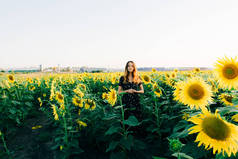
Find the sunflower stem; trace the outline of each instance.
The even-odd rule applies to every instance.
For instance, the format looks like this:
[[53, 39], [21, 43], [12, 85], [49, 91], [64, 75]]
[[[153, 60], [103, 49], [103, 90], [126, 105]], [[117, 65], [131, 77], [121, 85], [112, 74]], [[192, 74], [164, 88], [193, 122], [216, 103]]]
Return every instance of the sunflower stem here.
[[6, 142], [2, 133], [0, 131], [1, 135], [0, 135], [3, 142], [4, 147], [10, 159], [12, 159], [11, 155], [7, 147]]
[[63, 115], [64, 126], [65, 130], [65, 142], [67, 146], [68, 144], [68, 136], [67, 129], [67, 125], [65, 117], [65, 115]]
[[123, 131], [123, 135], [126, 136], [126, 131], [124, 121], [124, 109], [122, 103], [121, 95], [119, 93], [119, 99], [121, 107], [122, 121]]
[[159, 110], [157, 101], [158, 101], [156, 96], [154, 94], [153, 98], [154, 96], [155, 105], [155, 109], [156, 123], [158, 129], [157, 132], [159, 136], [160, 137], [161, 137], [160, 128], [160, 110]]

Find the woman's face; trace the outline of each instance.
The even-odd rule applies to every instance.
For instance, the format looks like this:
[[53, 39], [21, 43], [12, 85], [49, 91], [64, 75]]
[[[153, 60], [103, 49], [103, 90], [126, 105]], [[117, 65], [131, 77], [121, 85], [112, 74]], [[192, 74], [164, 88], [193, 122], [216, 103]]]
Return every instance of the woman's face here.
[[133, 64], [134, 63], [129, 62], [128, 65], [128, 70], [129, 72], [133, 72], [134, 69]]

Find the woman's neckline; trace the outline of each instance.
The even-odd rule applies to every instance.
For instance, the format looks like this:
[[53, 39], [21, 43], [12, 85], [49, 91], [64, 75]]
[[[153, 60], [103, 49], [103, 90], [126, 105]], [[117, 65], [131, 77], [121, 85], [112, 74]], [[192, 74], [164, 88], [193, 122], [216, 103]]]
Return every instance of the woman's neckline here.
[[[133, 80], [132, 82], [128, 81], [128, 83], [133, 83]], [[124, 76], [123, 77], [124, 79]]]

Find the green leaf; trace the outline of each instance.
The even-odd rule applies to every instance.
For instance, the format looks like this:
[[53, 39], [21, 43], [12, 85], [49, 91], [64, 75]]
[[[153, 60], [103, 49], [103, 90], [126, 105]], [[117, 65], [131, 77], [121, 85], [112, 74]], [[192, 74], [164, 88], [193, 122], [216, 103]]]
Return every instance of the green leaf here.
[[117, 141], [112, 141], [109, 145], [109, 146], [106, 151], [107, 152], [108, 152], [115, 149], [119, 142]]
[[232, 99], [232, 103], [235, 105], [238, 105], [238, 98], [237, 97]]
[[13, 100], [14, 101], [11, 101], [13, 105], [20, 105], [21, 103], [21, 102]]
[[184, 153], [175, 153], [173, 154], [172, 155], [172, 156], [179, 157], [179, 156], [183, 158], [189, 159], [193, 159], [193, 157], [189, 156]]
[[167, 158], [160, 157], [152, 156], [153, 159], [165, 159]]
[[123, 139], [122, 137], [120, 141], [121, 145], [122, 145], [127, 149], [130, 151], [133, 144], [133, 136], [131, 135], [129, 135], [128, 138], [123, 137]]
[[29, 102], [25, 102], [25, 105], [31, 107], [33, 106], [33, 104]]
[[219, 114], [223, 116], [223, 115], [236, 112], [237, 114], [238, 111], [236, 107], [228, 106], [226, 107], [220, 107], [218, 108], [219, 112]]
[[72, 126], [68, 126], [67, 128], [68, 130], [72, 130], [74, 128]]
[[16, 110], [15, 109], [11, 109], [8, 111], [12, 114], [15, 114], [16, 112]]
[[106, 131], [105, 135], [110, 135], [116, 133], [117, 133], [119, 128], [117, 127], [111, 126], [113, 127], [111, 127]]
[[117, 153], [112, 152], [110, 156], [110, 159], [122, 159], [126, 158], [125, 153], [121, 152], [115, 152]]
[[137, 150], [142, 150], [146, 148], [146, 145], [143, 141], [135, 139], [134, 142], [134, 147], [133, 148]]
[[128, 119], [123, 122], [125, 124], [131, 126], [138, 126], [140, 124], [135, 116], [130, 116]]

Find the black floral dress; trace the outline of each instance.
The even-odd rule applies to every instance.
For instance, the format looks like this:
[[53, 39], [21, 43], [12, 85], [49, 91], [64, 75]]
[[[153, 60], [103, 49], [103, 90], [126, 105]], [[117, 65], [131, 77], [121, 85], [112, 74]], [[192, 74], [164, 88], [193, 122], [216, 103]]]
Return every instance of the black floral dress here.
[[[138, 120], [141, 118], [141, 112], [140, 97], [138, 93], [125, 93], [127, 94], [123, 94], [122, 99], [122, 104], [125, 104], [125, 108], [126, 108], [124, 115], [126, 120], [130, 115], [134, 115]], [[133, 82], [129, 82], [123, 83], [124, 79], [124, 76], [121, 76], [119, 80], [119, 86], [121, 86], [123, 90], [133, 89], [138, 90], [140, 90], [140, 85], [143, 83], [141, 82], [138, 84], [137, 84]], [[134, 110], [130, 110], [130, 108], [134, 108]]]

